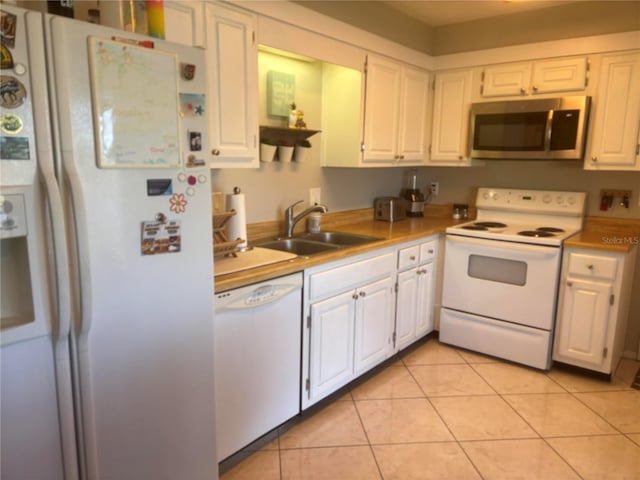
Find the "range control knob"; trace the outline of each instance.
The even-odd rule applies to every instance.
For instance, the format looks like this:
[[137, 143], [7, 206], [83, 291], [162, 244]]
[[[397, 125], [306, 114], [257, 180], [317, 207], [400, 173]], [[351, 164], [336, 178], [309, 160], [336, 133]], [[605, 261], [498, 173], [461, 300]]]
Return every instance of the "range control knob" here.
[[545, 194], [542, 199], [542, 201], [546, 204], [547, 204], [551, 203], [552, 199], [552, 196], [548, 194]]
[[568, 204], [570, 205], [574, 205], [576, 202], [576, 198], [573, 196], [569, 196], [567, 199]]
[[558, 203], [559, 205], [563, 203], [564, 201], [564, 197], [563, 197], [559, 195], [556, 198], [557, 205]]

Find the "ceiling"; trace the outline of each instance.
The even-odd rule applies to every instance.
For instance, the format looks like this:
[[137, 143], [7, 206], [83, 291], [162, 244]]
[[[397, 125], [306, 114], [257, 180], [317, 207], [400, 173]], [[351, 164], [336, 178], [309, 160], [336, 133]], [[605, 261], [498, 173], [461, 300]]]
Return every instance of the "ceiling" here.
[[387, 0], [381, 2], [412, 17], [430, 27], [436, 27], [510, 14], [547, 8], [564, 4], [576, 2], [574, 0], [535, 1], [531, 0], [477, 0], [473, 1], [453, 0], [446, 1], [398, 0]]

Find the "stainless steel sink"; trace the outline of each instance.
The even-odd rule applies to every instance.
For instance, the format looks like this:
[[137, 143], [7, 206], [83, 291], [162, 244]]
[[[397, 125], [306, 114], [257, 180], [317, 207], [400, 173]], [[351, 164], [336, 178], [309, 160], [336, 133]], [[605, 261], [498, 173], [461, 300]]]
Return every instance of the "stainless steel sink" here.
[[303, 239], [296, 237], [292, 238], [284, 238], [263, 242], [256, 243], [255, 245], [261, 247], [293, 253], [297, 255], [304, 256], [313, 255], [340, 248], [338, 245]]
[[324, 231], [317, 233], [311, 233], [301, 234], [298, 238], [334, 244], [342, 246], [352, 246], [365, 244], [380, 240], [381, 238], [364, 235], [350, 233], [329, 231]]
[[290, 238], [281, 238], [259, 242], [255, 244], [255, 246], [287, 252], [302, 256], [309, 256], [337, 249], [342, 248], [370, 243], [381, 239], [381, 238], [342, 232], [335, 232], [327, 231], [325, 232], [300, 234]]

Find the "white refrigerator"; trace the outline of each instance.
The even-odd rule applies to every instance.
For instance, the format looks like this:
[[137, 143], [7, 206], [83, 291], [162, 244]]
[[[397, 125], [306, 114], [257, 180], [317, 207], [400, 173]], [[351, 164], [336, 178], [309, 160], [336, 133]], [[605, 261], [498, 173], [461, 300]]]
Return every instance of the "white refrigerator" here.
[[2, 38], [0, 171], [1, 307], [0, 408], [0, 477], [4, 480], [147, 480], [210, 480], [218, 478], [215, 447], [213, 353], [213, 267], [211, 228], [210, 177], [206, 158], [208, 135], [204, 51], [60, 17], [31, 12], [3, 4], [0, 22]]

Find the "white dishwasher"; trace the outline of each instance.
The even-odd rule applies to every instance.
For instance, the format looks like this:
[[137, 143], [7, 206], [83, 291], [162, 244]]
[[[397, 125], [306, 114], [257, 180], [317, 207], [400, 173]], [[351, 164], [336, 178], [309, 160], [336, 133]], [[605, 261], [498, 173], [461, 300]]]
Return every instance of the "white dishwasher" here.
[[223, 460], [271, 430], [299, 413], [302, 297], [302, 272], [217, 294], [215, 300], [215, 399], [217, 454], [218, 461]]

